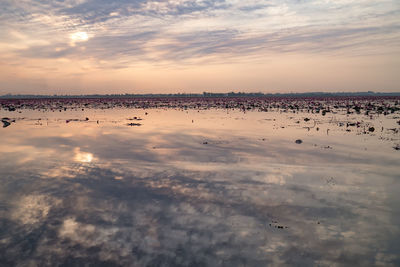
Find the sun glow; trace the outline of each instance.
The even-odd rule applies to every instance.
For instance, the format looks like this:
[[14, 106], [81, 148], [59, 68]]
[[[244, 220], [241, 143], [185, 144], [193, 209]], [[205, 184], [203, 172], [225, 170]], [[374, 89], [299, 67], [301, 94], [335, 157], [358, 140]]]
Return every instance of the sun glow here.
[[77, 33], [70, 34], [70, 38], [71, 40], [70, 44], [73, 46], [76, 44], [74, 43], [80, 42], [84, 42], [88, 41], [89, 37], [87, 33], [85, 32], [75, 32]]

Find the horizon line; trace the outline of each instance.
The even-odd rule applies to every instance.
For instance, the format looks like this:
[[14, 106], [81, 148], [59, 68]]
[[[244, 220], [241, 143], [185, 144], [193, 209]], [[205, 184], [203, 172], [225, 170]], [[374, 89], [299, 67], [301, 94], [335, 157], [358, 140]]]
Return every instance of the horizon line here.
[[301, 92], [279, 93], [246, 92], [228, 92], [222, 93], [206, 92], [200, 93], [125, 93], [103, 94], [30, 94], [11, 94], [11, 93], [0, 95], [1, 99], [30, 98], [88, 98], [92, 97], [96, 98], [109, 97], [119, 97], [123, 98], [136, 97], [272, 97], [277, 97], [298, 96], [302, 97], [313, 96], [313, 97], [320, 96], [400, 96], [400, 92], [379, 92], [371, 91], [349, 92], [337, 92], [339, 91], [331, 92]]

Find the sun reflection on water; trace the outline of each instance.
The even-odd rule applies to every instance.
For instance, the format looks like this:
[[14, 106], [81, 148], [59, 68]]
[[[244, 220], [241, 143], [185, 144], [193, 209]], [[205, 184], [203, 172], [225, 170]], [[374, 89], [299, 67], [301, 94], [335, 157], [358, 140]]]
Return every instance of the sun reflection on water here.
[[88, 163], [92, 162], [93, 158], [93, 154], [88, 152], [82, 152], [79, 147], [76, 147], [74, 150], [75, 155], [74, 158], [75, 161], [83, 163]]

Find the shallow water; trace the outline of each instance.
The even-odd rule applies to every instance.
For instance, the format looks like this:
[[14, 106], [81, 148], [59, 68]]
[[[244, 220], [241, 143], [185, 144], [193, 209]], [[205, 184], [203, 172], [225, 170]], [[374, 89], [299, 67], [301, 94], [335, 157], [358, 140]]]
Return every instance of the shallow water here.
[[[400, 194], [400, 151], [393, 149], [400, 141], [399, 133], [388, 129], [397, 127], [398, 114], [370, 116], [340, 113], [317, 114], [275, 111], [267, 112], [214, 109], [207, 110], [114, 108], [110, 109], [75, 109], [59, 112], [31, 110], [16, 112], [1, 111], [0, 116], [17, 120], [9, 126], [1, 129], [0, 180], [0, 265], [81, 266], [85, 264], [96, 266], [217, 266], [318, 265], [322, 266], [343, 265], [359, 266], [400, 264]], [[358, 127], [346, 124], [358, 121]], [[375, 131], [368, 131], [372, 125]]]

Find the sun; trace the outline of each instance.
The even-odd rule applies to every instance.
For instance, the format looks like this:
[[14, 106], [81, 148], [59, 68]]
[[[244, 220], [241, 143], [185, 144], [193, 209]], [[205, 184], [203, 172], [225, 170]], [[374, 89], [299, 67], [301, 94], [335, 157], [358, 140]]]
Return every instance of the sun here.
[[81, 32], [77, 32], [70, 34], [71, 45], [73, 46], [78, 42], [83, 42], [88, 41], [89, 37], [87, 33], [82, 31]]
[[85, 32], [77, 32], [70, 35], [71, 40], [76, 42], [83, 41], [87, 41], [89, 38], [88, 34]]

